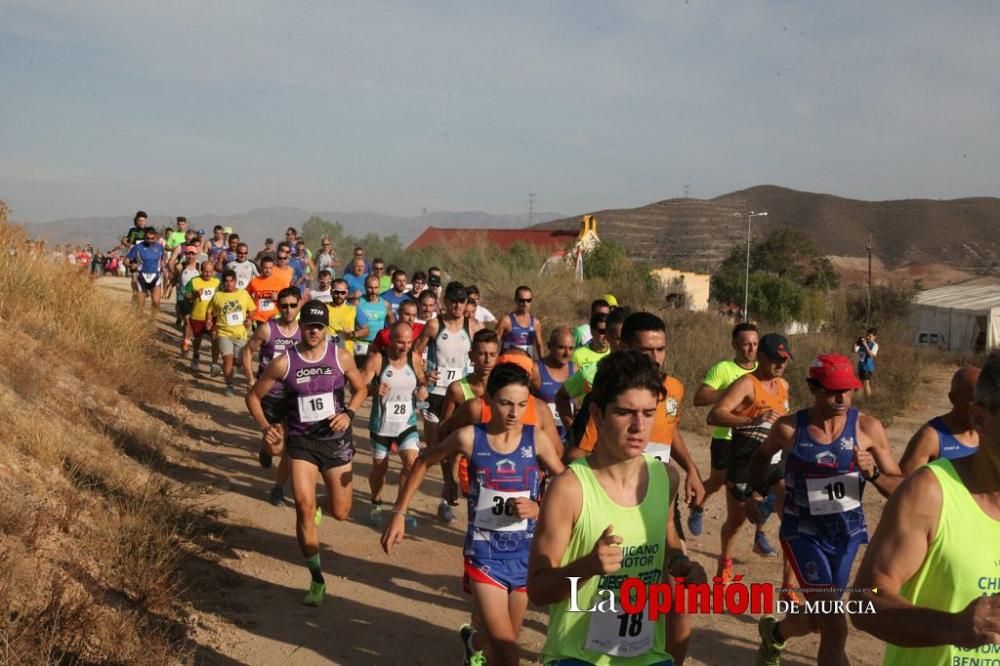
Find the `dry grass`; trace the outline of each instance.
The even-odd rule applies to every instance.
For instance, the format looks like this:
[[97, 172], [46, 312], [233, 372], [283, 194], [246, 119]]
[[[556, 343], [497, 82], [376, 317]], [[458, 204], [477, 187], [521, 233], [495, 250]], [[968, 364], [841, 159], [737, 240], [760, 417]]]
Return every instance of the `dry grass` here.
[[[156, 468], [169, 463], [171, 430], [138, 408], [139, 400], [172, 409], [171, 368], [152, 351], [153, 324], [137, 316], [131, 308], [111, 302], [74, 268], [4, 251], [0, 253], [0, 324], [9, 352], [0, 358], [0, 427], [5, 435], [0, 446], [0, 635], [0, 663], [122, 663], [164, 664], [192, 662], [193, 654], [184, 619], [182, 564], [209, 524], [210, 514], [199, 507], [199, 496], [159, 474]], [[0, 247], [20, 246], [19, 231], [0, 225]]]

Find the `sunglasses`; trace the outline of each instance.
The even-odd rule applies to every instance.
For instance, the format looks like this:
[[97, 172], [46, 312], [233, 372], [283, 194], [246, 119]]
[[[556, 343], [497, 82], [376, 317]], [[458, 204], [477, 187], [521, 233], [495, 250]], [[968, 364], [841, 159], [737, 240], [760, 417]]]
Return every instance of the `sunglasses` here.
[[236, 252], [237, 256], [246, 256], [249, 254], [246, 252]]
[[595, 328], [594, 331], [599, 334], [605, 334], [607, 333], [607, 329], [606, 327], [603, 327], [599, 328]]
[[331, 293], [337, 295], [346, 296], [349, 292], [345, 290], [332, 290]]
[[294, 308], [298, 306], [298, 305], [297, 301], [296, 303], [279, 303], [279, 308], [283, 309], [290, 308]]
[[523, 303], [528, 304], [526, 303], [531, 303], [533, 299], [531, 298], [518, 298], [517, 301], [519, 303]]
[[282, 255], [280, 254], [276, 256], [279, 259], [287, 259], [291, 256], [287, 254]]

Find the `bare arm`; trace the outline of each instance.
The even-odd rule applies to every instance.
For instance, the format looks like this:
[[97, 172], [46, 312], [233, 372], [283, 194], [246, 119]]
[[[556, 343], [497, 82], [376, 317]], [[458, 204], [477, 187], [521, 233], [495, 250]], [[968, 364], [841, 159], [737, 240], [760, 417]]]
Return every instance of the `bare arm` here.
[[534, 344], [539, 362], [544, 356], [545, 352], [545, 348], [543, 330], [543, 326], [540, 319], [536, 318], [535, 321], [535, 335]]
[[766, 439], [755, 452], [751, 460], [748, 473], [750, 487], [762, 495], [766, 496], [767, 492], [763, 486], [767, 476], [767, 470], [774, 455], [780, 451], [788, 451], [794, 442], [795, 432], [795, 415], [793, 414], [778, 419], [771, 428]]
[[542, 400], [538, 398], [532, 397], [535, 402], [536, 413], [538, 417], [539, 428], [546, 436], [550, 441], [559, 458], [563, 456], [563, 448], [556, 424], [547, 404]]
[[251, 415], [264, 434], [275, 427], [280, 427], [279, 424], [271, 424], [266, 420], [261, 403], [261, 399], [268, 394], [276, 382], [284, 376], [288, 368], [288, 355], [282, 355], [272, 360], [261, 377], [255, 382], [252, 388], [247, 394], [245, 402]]
[[706, 420], [709, 425], [727, 427], [743, 427], [754, 425], [759, 419], [733, 413], [736, 410], [753, 400], [753, 388], [752, 379], [741, 377], [727, 388], [709, 412]]
[[570, 429], [572, 428], [574, 416], [573, 417], [572, 401], [564, 386], [560, 386], [555, 396], [555, 401], [557, 412], [565, 428]]
[[693, 398], [693, 405], [697, 407], [714, 405], [721, 396], [723, 392], [704, 383], [700, 385]]
[[936, 458], [940, 448], [937, 433], [933, 428], [925, 424], [913, 436], [909, 441], [899, 464], [902, 473], [908, 476], [912, 474], [923, 465]]
[[415, 356], [422, 356], [429, 344], [438, 333], [438, 323], [436, 319], [428, 322], [423, 328], [418, 338], [413, 347], [413, 352]]
[[243, 348], [242, 355], [242, 362], [247, 378], [252, 377], [252, 363], [253, 355], [259, 352], [260, 348], [267, 343], [269, 336], [269, 325], [261, 325], [253, 334], [248, 344]]
[[671, 443], [671, 456], [685, 472], [685, 502], [697, 505], [704, 501], [705, 491], [697, 466], [690, 454], [683, 439], [679, 427], [674, 432], [673, 439]]
[[869, 465], [869, 455], [877, 465], [881, 473], [875, 480], [869, 482], [885, 497], [889, 497], [901, 482], [905, 479], [891, 453], [891, 449], [887, 436], [881, 423], [878, 419], [868, 415], [862, 415], [859, 421], [860, 436], [859, 449], [856, 455], [859, 466], [865, 478], [874, 472], [874, 465]]
[[579, 577], [585, 579], [604, 572], [591, 556], [582, 557], [564, 566], [560, 565], [571, 538], [573, 529], [582, 509], [583, 499], [582, 486], [574, 473], [565, 473], [555, 478], [546, 491], [532, 544], [528, 568], [527, 591], [530, 600], [537, 605], [545, 605], [568, 599], [571, 590], [568, 577]]
[[[965, 611], [953, 613], [914, 606], [900, 595], [901, 588], [921, 567], [940, 518], [943, 497], [940, 484], [930, 470], [921, 470], [906, 480], [888, 502], [858, 571], [854, 587], [865, 591], [852, 593], [852, 598], [873, 603], [876, 613], [850, 616], [855, 626], [886, 642], [905, 647], [924, 647], [949, 644], [972, 647], [989, 642], [990, 635], [976, 634], [969, 611], [980, 602], [989, 603], [986, 596], [976, 600]], [[1000, 640], [1000, 604], [994, 607], [992, 641]]]

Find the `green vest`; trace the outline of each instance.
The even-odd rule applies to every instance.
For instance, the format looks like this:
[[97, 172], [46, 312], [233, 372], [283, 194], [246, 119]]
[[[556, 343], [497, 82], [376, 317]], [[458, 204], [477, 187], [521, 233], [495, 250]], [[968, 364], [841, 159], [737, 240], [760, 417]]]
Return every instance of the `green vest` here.
[[665, 645], [665, 620], [662, 616], [652, 624], [645, 615], [626, 616], [617, 602], [617, 612], [584, 612], [606, 596], [599, 596], [599, 590], [614, 590], [616, 594], [625, 578], [641, 578], [647, 585], [660, 582], [664, 568], [666, 523], [669, 495], [669, 480], [663, 463], [647, 455], [645, 459], [649, 478], [646, 495], [637, 507], [622, 507], [610, 499], [594, 475], [586, 457], [575, 461], [568, 467], [581, 483], [583, 500], [581, 513], [559, 566], [564, 566], [589, 554], [608, 525], [613, 525], [614, 533], [623, 539], [624, 558], [621, 569], [614, 573], [579, 581], [577, 599], [579, 611], [570, 611], [571, 599], [550, 605], [547, 640], [542, 651], [542, 663], [572, 658], [596, 665], [644, 666], [670, 660]]
[[[941, 458], [927, 465], [941, 485], [942, 503], [938, 528], [920, 568], [901, 588], [901, 596], [916, 606], [952, 613], [960, 612], [977, 597], [1000, 593], [1000, 522], [986, 515], [963, 484], [950, 460]], [[910, 649], [887, 644], [883, 663], [888, 666], [937, 666], [943, 664], [975, 663], [973, 659], [1000, 659], [1000, 645], [990, 645], [968, 650], [951, 645]]]

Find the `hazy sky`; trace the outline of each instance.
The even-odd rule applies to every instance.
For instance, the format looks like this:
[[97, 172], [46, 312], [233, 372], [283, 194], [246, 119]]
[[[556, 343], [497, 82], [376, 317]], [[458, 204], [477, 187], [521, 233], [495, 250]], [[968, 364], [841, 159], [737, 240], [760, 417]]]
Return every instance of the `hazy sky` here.
[[417, 214], [423, 209], [525, 212], [528, 192], [537, 192], [536, 208], [573, 214], [601, 208], [638, 205], [681, 195], [687, 182], [692, 195], [707, 198], [764, 182], [867, 199], [914, 197], [944, 198], [1000, 194], [1000, 2], [948, 2], [737, 2], [514, 1], [396, 2], [0, 0], [0, 192], [21, 222], [69, 216], [128, 214], [140, 207], [159, 214], [232, 213], [269, 205], [292, 205], [315, 210], [373, 210], [394, 214]]

